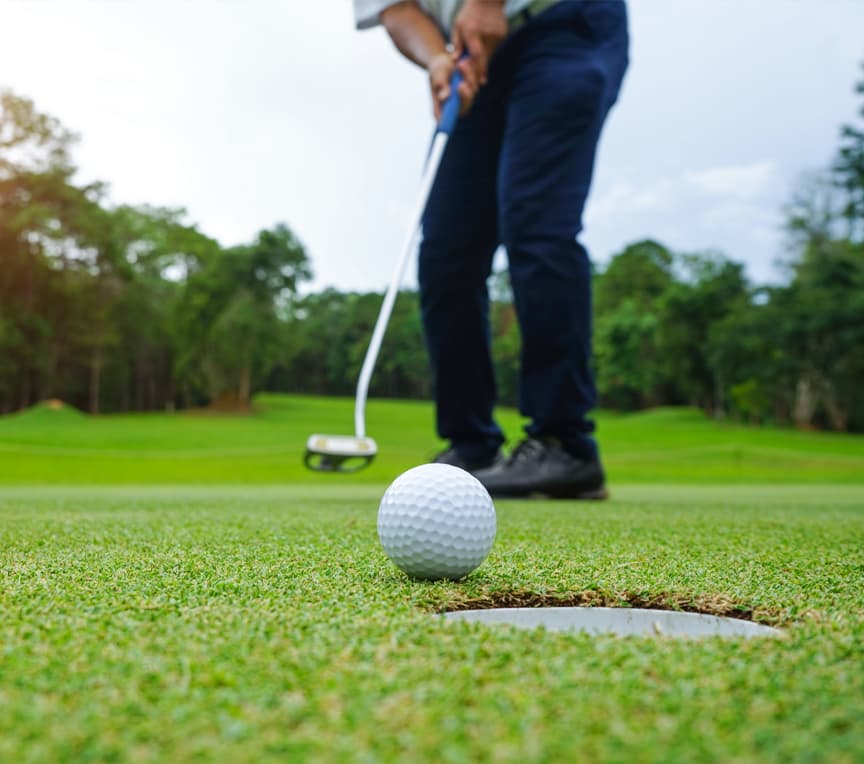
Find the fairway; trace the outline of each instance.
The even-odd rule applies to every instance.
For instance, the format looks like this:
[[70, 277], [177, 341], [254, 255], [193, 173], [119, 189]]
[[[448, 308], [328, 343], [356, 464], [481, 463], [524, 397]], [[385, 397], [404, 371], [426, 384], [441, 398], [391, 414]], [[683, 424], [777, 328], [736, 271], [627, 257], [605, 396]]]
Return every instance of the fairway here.
[[[0, 417], [0, 484], [278, 484], [301, 482], [316, 486], [374, 483], [382, 488], [402, 471], [429, 460], [442, 445], [435, 440], [432, 406], [422, 402], [372, 400], [367, 415], [368, 432], [379, 444], [379, 454], [371, 468], [352, 476], [315, 475], [304, 469], [301, 459], [310, 434], [353, 434], [353, 400], [275, 395], [257, 396], [254, 415], [217, 415], [202, 413], [124, 415], [88, 417], [71, 409], [53, 410], [44, 405], [14, 416]], [[601, 448], [613, 491], [620, 483], [838, 483], [864, 485], [864, 437], [754, 427], [711, 421], [695, 409], [671, 408], [626, 415], [601, 412], [597, 415]], [[499, 420], [513, 443], [523, 436], [519, 414], [505, 408]]]
[[[389, 479], [434, 452], [428, 405], [374, 401], [369, 430], [383, 448], [380, 461], [357, 479], [311, 475], [298, 466], [304, 440], [311, 431], [343, 432], [350, 421], [350, 401], [267, 397], [254, 417], [152, 416], [87, 418], [74, 412], [43, 409], [0, 419], [0, 589], [0, 761], [506, 761], [860, 761], [864, 754], [864, 445], [859, 438], [715, 424], [686, 409], [599, 418], [614, 499], [605, 503], [499, 501], [497, 541], [487, 562], [462, 583], [413, 583], [398, 572], [380, 551], [374, 526], [378, 502]], [[784, 629], [780, 639], [689, 642], [528, 632], [442, 622], [435, 614], [450, 607], [558, 603], [679, 608], [746, 617]], [[518, 437], [516, 414], [504, 417], [512, 437]]]

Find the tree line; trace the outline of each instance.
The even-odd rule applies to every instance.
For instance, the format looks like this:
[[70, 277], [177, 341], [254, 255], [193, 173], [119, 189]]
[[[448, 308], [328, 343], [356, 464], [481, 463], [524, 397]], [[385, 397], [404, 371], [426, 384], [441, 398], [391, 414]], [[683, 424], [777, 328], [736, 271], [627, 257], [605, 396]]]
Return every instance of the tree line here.
[[[71, 155], [76, 139], [58, 120], [39, 112], [31, 101], [7, 91], [0, 93], [0, 414], [20, 410], [48, 398], [59, 398], [89, 412], [169, 410], [205, 406], [243, 408], [259, 390], [351, 396], [381, 302], [381, 294], [336, 291], [303, 292], [313, 272], [306, 249], [287, 225], [277, 223], [243, 246], [225, 247], [199, 230], [181, 209], [110, 204], [104, 184], [78, 184]], [[718, 252], [679, 253], [650, 238], [627, 246], [595, 274], [595, 364], [601, 405], [629, 411], [664, 405], [698, 405], [712, 416], [847, 431], [864, 431], [864, 396], [858, 394], [864, 379], [864, 131], [858, 123], [844, 126], [835, 158], [829, 169], [800, 183], [785, 212], [789, 248], [783, 284], [751, 285], [742, 264]], [[429, 396], [429, 376], [416, 293], [406, 290], [399, 295], [370, 389], [376, 396], [422, 398]], [[501, 403], [515, 404], [518, 397], [519, 328], [504, 272], [490, 279], [493, 348]], [[864, 97], [864, 79], [855, 88]]]

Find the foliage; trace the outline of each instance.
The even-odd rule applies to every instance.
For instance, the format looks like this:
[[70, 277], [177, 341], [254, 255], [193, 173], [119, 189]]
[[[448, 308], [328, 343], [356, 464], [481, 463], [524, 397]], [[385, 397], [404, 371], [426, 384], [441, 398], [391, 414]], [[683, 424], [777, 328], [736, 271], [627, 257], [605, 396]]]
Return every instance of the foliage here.
[[[844, 192], [845, 198], [842, 214], [848, 226], [848, 238], [860, 241], [864, 240], [864, 125], [845, 124], [841, 132], [841, 143], [832, 167], [832, 173], [835, 184]], [[856, 86], [856, 92], [863, 97], [858, 116], [864, 121], [864, 75]], [[864, 72], [864, 63], [862, 63], [862, 72]]]
[[595, 296], [595, 357], [597, 368], [597, 382], [602, 405], [627, 410], [674, 402], [669, 376], [659, 363], [659, 318], [660, 300], [675, 282], [673, 268], [676, 256], [665, 247], [652, 239], [631, 244], [612, 258], [604, 271], [596, 277]]
[[[302, 292], [312, 268], [304, 247], [287, 225], [274, 225], [243, 246], [225, 248], [187, 221], [184, 210], [109, 205], [103, 185], [76, 186], [71, 151], [76, 137], [26, 99], [4, 92], [0, 97], [0, 413], [22, 409], [53, 396], [92, 412], [187, 408], [210, 404], [247, 409], [254, 393], [263, 390], [351, 396], [382, 301], [380, 293]], [[628, 245], [594, 276], [594, 338], [596, 377], [602, 407], [626, 410], [681, 404], [697, 406], [713, 416], [856, 432], [864, 430], [864, 401], [857, 393], [864, 365], [864, 131], [860, 124], [845, 124], [831, 169], [804, 177], [785, 208], [788, 245], [784, 283], [763, 287], [747, 282], [742, 264], [718, 252], [674, 252], [651, 238]], [[404, 290], [397, 299], [371, 383], [371, 395], [393, 398], [427, 398], [431, 392], [417, 294]], [[493, 357], [500, 403], [513, 406], [518, 399], [520, 336], [506, 271], [489, 279]]]
[[281, 317], [303, 281], [311, 277], [307, 253], [284, 224], [261, 232], [252, 244], [226, 249], [185, 222], [184, 210], [107, 205], [102, 185], [76, 186], [69, 151], [74, 138], [53, 118], [38, 113], [31, 102], [4, 91], [0, 97], [0, 388], [0, 412], [23, 408], [50, 397], [61, 398], [89, 411], [162, 409], [198, 404], [226, 395], [247, 406], [253, 390], [265, 379], [276, 358]]

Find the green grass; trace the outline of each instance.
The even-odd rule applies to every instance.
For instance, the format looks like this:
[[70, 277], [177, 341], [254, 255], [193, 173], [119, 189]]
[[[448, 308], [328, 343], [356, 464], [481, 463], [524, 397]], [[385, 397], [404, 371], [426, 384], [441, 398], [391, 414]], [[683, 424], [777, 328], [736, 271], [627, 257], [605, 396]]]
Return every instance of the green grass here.
[[[623, 490], [624, 497], [606, 506], [499, 503], [500, 538], [488, 562], [463, 584], [414, 584], [393, 570], [377, 547], [374, 523], [378, 492], [370, 488], [323, 491], [276, 487], [253, 490], [229, 489], [9, 489], [0, 502], [2, 565], [0, 696], [0, 761], [206, 760], [255, 762], [300, 755], [327, 761], [423, 760], [806, 761], [857, 761], [864, 752], [864, 526], [859, 491], [842, 488], [772, 493], [707, 488]], [[784, 625], [789, 635], [781, 641], [683, 643], [519, 632], [441, 623], [428, 612], [452, 600], [517, 591], [564, 593], [590, 590], [624, 598], [635, 594], [680, 600], [718, 594]]]
[[[736, 761], [858, 762], [864, 750], [864, 439], [718, 425], [685, 410], [600, 418], [603, 447], [613, 475], [613, 500], [606, 503], [498, 502], [499, 536], [488, 561], [462, 583], [415, 583], [391, 567], [376, 542], [375, 517], [381, 491], [395, 472], [423, 460], [435, 448], [428, 406], [376, 401], [370, 413], [370, 430], [382, 445], [381, 460], [358, 480], [305, 474], [298, 466], [302, 444], [312, 431], [345, 432], [350, 425], [350, 402], [267, 397], [255, 417], [154, 416], [89, 418], [67, 411], [36, 410], [0, 423], [0, 761], [437, 761]], [[559, 634], [444, 623], [434, 613], [471, 600], [513, 602], [528, 599], [582, 598], [626, 607], [638, 602], [749, 615], [784, 629], [783, 639], [688, 642]], [[515, 437], [517, 420], [511, 412], [503, 417]]]
[[[0, 418], [0, 484], [267, 484], [293, 482], [327, 485], [342, 477], [312, 475], [300, 463], [307, 438], [311, 433], [351, 434], [353, 425], [353, 401], [283, 396], [261, 396], [256, 414], [250, 416], [178, 414], [87, 417], [70, 410], [54, 411], [41, 407], [20, 415]], [[634, 415], [598, 414], [599, 438], [612, 485], [624, 482], [801, 483], [864, 483], [864, 437], [803, 432], [717, 423], [690, 409], [663, 409]], [[371, 468], [350, 481], [381, 484], [411, 466], [427, 461], [439, 445], [434, 437], [432, 408], [427, 404], [373, 400], [368, 410], [368, 430], [379, 443], [380, 454]], [[505, 409], [500, 418], [510, 438], [516, 441], [522, 433], [518, 414]]]

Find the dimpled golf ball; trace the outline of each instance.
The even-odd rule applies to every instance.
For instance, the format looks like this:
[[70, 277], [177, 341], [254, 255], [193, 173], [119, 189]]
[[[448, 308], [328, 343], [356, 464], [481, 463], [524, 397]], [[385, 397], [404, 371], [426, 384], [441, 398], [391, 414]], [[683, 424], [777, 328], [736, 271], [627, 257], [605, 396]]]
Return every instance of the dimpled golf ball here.
[[385, 552], [395, 565], [410, 576], [420, 579], [460, 579], [477, 568], [486, 558], [492, 546], [496, 532], [496, 516], [492, 499], [481, 483], [469, 473], [457, 467], [441, 464], [426, 464], [411, 469], [399, 476], [388, 488], [381, 501], [377, 521], [378, 534]]

